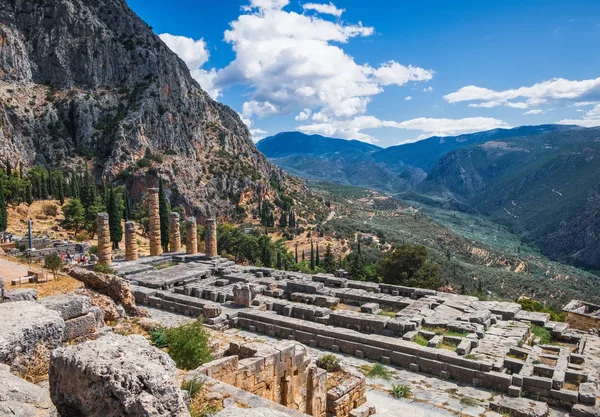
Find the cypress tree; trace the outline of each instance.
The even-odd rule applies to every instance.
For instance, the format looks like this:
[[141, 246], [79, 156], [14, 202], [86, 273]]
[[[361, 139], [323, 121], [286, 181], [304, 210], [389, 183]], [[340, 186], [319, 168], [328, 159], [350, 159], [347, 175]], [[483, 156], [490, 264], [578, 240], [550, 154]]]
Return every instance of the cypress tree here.
[[26, 202], [30, 207], [33, 202], [33, 195], [32, 184], [30, 183], [26, 185], [26, 193], [25, 200]]
[[315, 265], [314, 248], [313, 243], [311, 240], [311, 244], [310, 261], [310, 269], [313, 270], [315, 269]]
[[298, 245], [296, 242], [295, 247], [295, 263], [297, 264], [299, 260], [298, 255]]
[[0, 231], [4, 231], [7, 229], [8, 217], [4, 195], [4, 186], [1, 180], [0, 183]]
[[161, 240], [161, 244], [166, 252], [168, 251], [169, 237], [169, 206], [164, 190], [162, 178], [159, 178], [159, 212], [160, 222]]
[[305, 252], [303, 249], [302, 254], [302, 262], [305, 262]]
[[23, 178], [23, 173], [24, 175], [23, 168], [23, 163], [21, 160], [19, 163], [19, 174], [20, 178]]
[[119, 249], [119, 243], [122, 239], [123, 232], [121, 223], [122, 217], [122, 212], [118, 199], [114, 190], [114, 188], [110, 187], [107, 209], [109, 216], [109, 221], [110, 239], [113, 244], [113, 249]]
[[283, 228], [285, 228], [287, 225], [287, 219], [288, 217], [285, 212], [282, 212], [279, 221], [279, 226]]
[[131, 210], [131, 206], [129, 198], [129, 195], [125, 189], [124, 192], [124, 212], [123, 210], [124, 219], [127, 221], [132, 219]]
[[58, 197], [61, 206], [64, 204], [65, 200], [65, 189], [64, 178], [62, 174], [63, 173], [59, 173], [58, 180]]
[[6, 173], [9, 178], [12, 172], [12, 168], [11, 166], [9, 157], [7, 155], [6, 159], [6, 163], [5, 161], [6, 167]]
[[315, 264], [317, 267], [320, 266], [319, 246], [319, 245], [317, 242], [316, 247], [316, 251]]

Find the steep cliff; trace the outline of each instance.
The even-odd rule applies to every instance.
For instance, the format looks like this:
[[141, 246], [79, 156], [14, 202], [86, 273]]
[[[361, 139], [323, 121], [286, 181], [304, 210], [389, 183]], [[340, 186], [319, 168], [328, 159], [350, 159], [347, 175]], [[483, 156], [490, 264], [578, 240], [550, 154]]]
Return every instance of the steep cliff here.
[[[175, 203], [184, 205], [200, 216], [234, 213], [234, 207], [253, 201], [257, 190], [274, 199], [278, 190], [301, 200], [306, 197], [307, 190], [295, 179], [286, 175], [256, 150], [247, 128], [233, 110], [211, 99], [191, 77], [185, 65], [122, 0], [6, 0], [0, 3], [0, 155], [30, 166], [37, 163], [53, 166], [75, 166], [89, 160], [99, 181], [125, 183], [135, 196], [147, 187], [156, 185], [158, 176], [163, 177]], [[144, 156], [155, 155], [150, 165]]]

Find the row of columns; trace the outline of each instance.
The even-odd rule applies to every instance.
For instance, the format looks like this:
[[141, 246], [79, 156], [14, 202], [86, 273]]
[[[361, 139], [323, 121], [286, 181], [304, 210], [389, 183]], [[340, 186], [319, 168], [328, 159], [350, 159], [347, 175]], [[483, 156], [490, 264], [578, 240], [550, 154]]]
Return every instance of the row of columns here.
[[[153, 188], [148, 190], [149, 229], [150, 255], [155, 256], [162, 254], [158, 193], [158, 189]], [[111, 265], [112, 246], [110, 240], [109, 215], [101, 212], [97, 217], [98, 257], [98, 263], [107, 265]], [[128, 220], [125, 224], [125, 260], [130, 261], [138, 259], [138, 251], [136, 229], [136, 223]], [[181, 248], [180, 232], [179, 225], [180, 217], [178, 213], [172, 212], [169, 216], [169, 246], [171, 252], [179, 252]], [[205, 225], [206, 256], [212, 258], [217, 256], [217, 235], [215, 219], [207, 219]], [[197, 243], [197, 225], [195, 217], [189, 217], [185, 219], [186, 241], [186, 254], [198, 254]]]

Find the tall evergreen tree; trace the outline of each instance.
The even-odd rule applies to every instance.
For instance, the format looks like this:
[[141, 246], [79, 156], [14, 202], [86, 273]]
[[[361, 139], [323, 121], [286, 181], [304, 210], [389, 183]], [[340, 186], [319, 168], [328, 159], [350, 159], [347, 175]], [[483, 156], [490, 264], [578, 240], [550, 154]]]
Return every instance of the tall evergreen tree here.
[[129, 195], [125, 188], [124, 193], [124, 212], [123, 210], [124, 215], [124, 219], [127, 221], [132, 220], [131, 208], [131, 204], [129, 199]]
[[109, 221], [110, 239], [113, 244], [113, 249], [119, 249], [119, 243], [122, 239], [123, 232], [121, 223], [122, 217], [122, 210], [120, 206], [120, 202], [117, 196], [113, 187], [110, 187], [108, 200], [107, 209], [109, 216]]
[[325, 254], [321, 263], [322, 266], [326, 273], [332, 273], [336, 270], [335, 265], [336, 264], [335, 259], [333, 253], [331, 249], [331, 244], [327, 244]]
[[297, 264], [299, 260], [298, 255], [298, 243], [296, 243], [295, 246], [295, 263]]
[[166, 252], [168, 251], [169, 239], [169, 204], [166, 198], [162, 178], [159, 178], [159, 212], [160, 222], [161, 240], [161, 244]]
[[65, 189], [64, 178], [62, 174], [60, 174], [58, 178], [58, 188], [57, 195], [61, 206], [64, 204], [65, 200]]
[[294, 228], [296, 227], [296, 223], [295, 214], [293, 209], [291, 209], [289, 215], [289, 222], [288, 220], [289, 227]]
[[306, 251], [302, 250], [302, 262], [305, 262], [305, 252]]
[[1, 180], [0, 182], [0, 231], [4, 231], [7, 229], [8, 217], [5, 199], [4, 194], [4, 186]]
[[319, 249], [319, 245], [317, 242], [316, 247], [315, 264], [318, 268], [320, 265], [320, 260]]
[[7, 156], [5, 161], [6, 169], [6, 173], [8, 177], [10, 177], [12, 172], [12, 168], [9, 157]]
[[311, 244], [310, 261], [310, 269], [313, 270], [315, 269], [315, 261], [314, 250], [314, 246], [312, 241], [311, 239]]
[[30, 207], [33, 202], [33, 190], [31, 182], [26, 185], [26, 193], [25, 200], [26, 202]]
[[287, 219], [288, 217], [285, 212], [282, 211], [281, 215], [280, 216], [279, 222], [279, 226], [283, 228], [287, 227]]

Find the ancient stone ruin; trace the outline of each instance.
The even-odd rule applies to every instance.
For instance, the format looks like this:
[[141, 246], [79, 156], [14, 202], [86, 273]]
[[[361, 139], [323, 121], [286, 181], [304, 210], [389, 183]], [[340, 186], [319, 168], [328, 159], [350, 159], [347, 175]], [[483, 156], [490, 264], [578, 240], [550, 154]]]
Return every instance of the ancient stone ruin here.
[[150, 256], [156, 256], [162, 254], [159, 208], [159, 190], [156, 188], [150, 188], [148, 191], [148, 202], [149, 224]]
[[179, 225], [180, 218], [179, 213], [173, 212], [169, 214], [169, 234], [170, 232], [169, 241], [169, 248], [170, 252], [179, 252], [181, 249], [181, 241]]
[[99, 213], [97, 216], [97, 227], [98, 249], [98, 263], [104, 265], [110, 265], [112, 261], [112, 247], [110, 239], [109, 219], [109, 215], [106, 213]]
[[573, 300], [564, 307], [566, 315], [566, 322], [572, 327], [586, 332], [589, 329], [594, 329], [598, 332], [600, 332], [600, 305], [596, 305], [578, 300]]
[[218, 256], [217, 245], [217, 236], [216, 223], [215, 219], [206, 219], [205, 230], [206, 252], [206, 256], [210, 258], [214, 258]]
[[191, 255], [198, 253], [197, 230], [197, 225], [195, 217], [188, 217], [185, 222], [186, 230], [186, 254]]
[[136, 231], [136, 226], [135, 222], [129, 221], [125, 223], [125, 261], [134, 261], [138, 259], [138, 251]]

